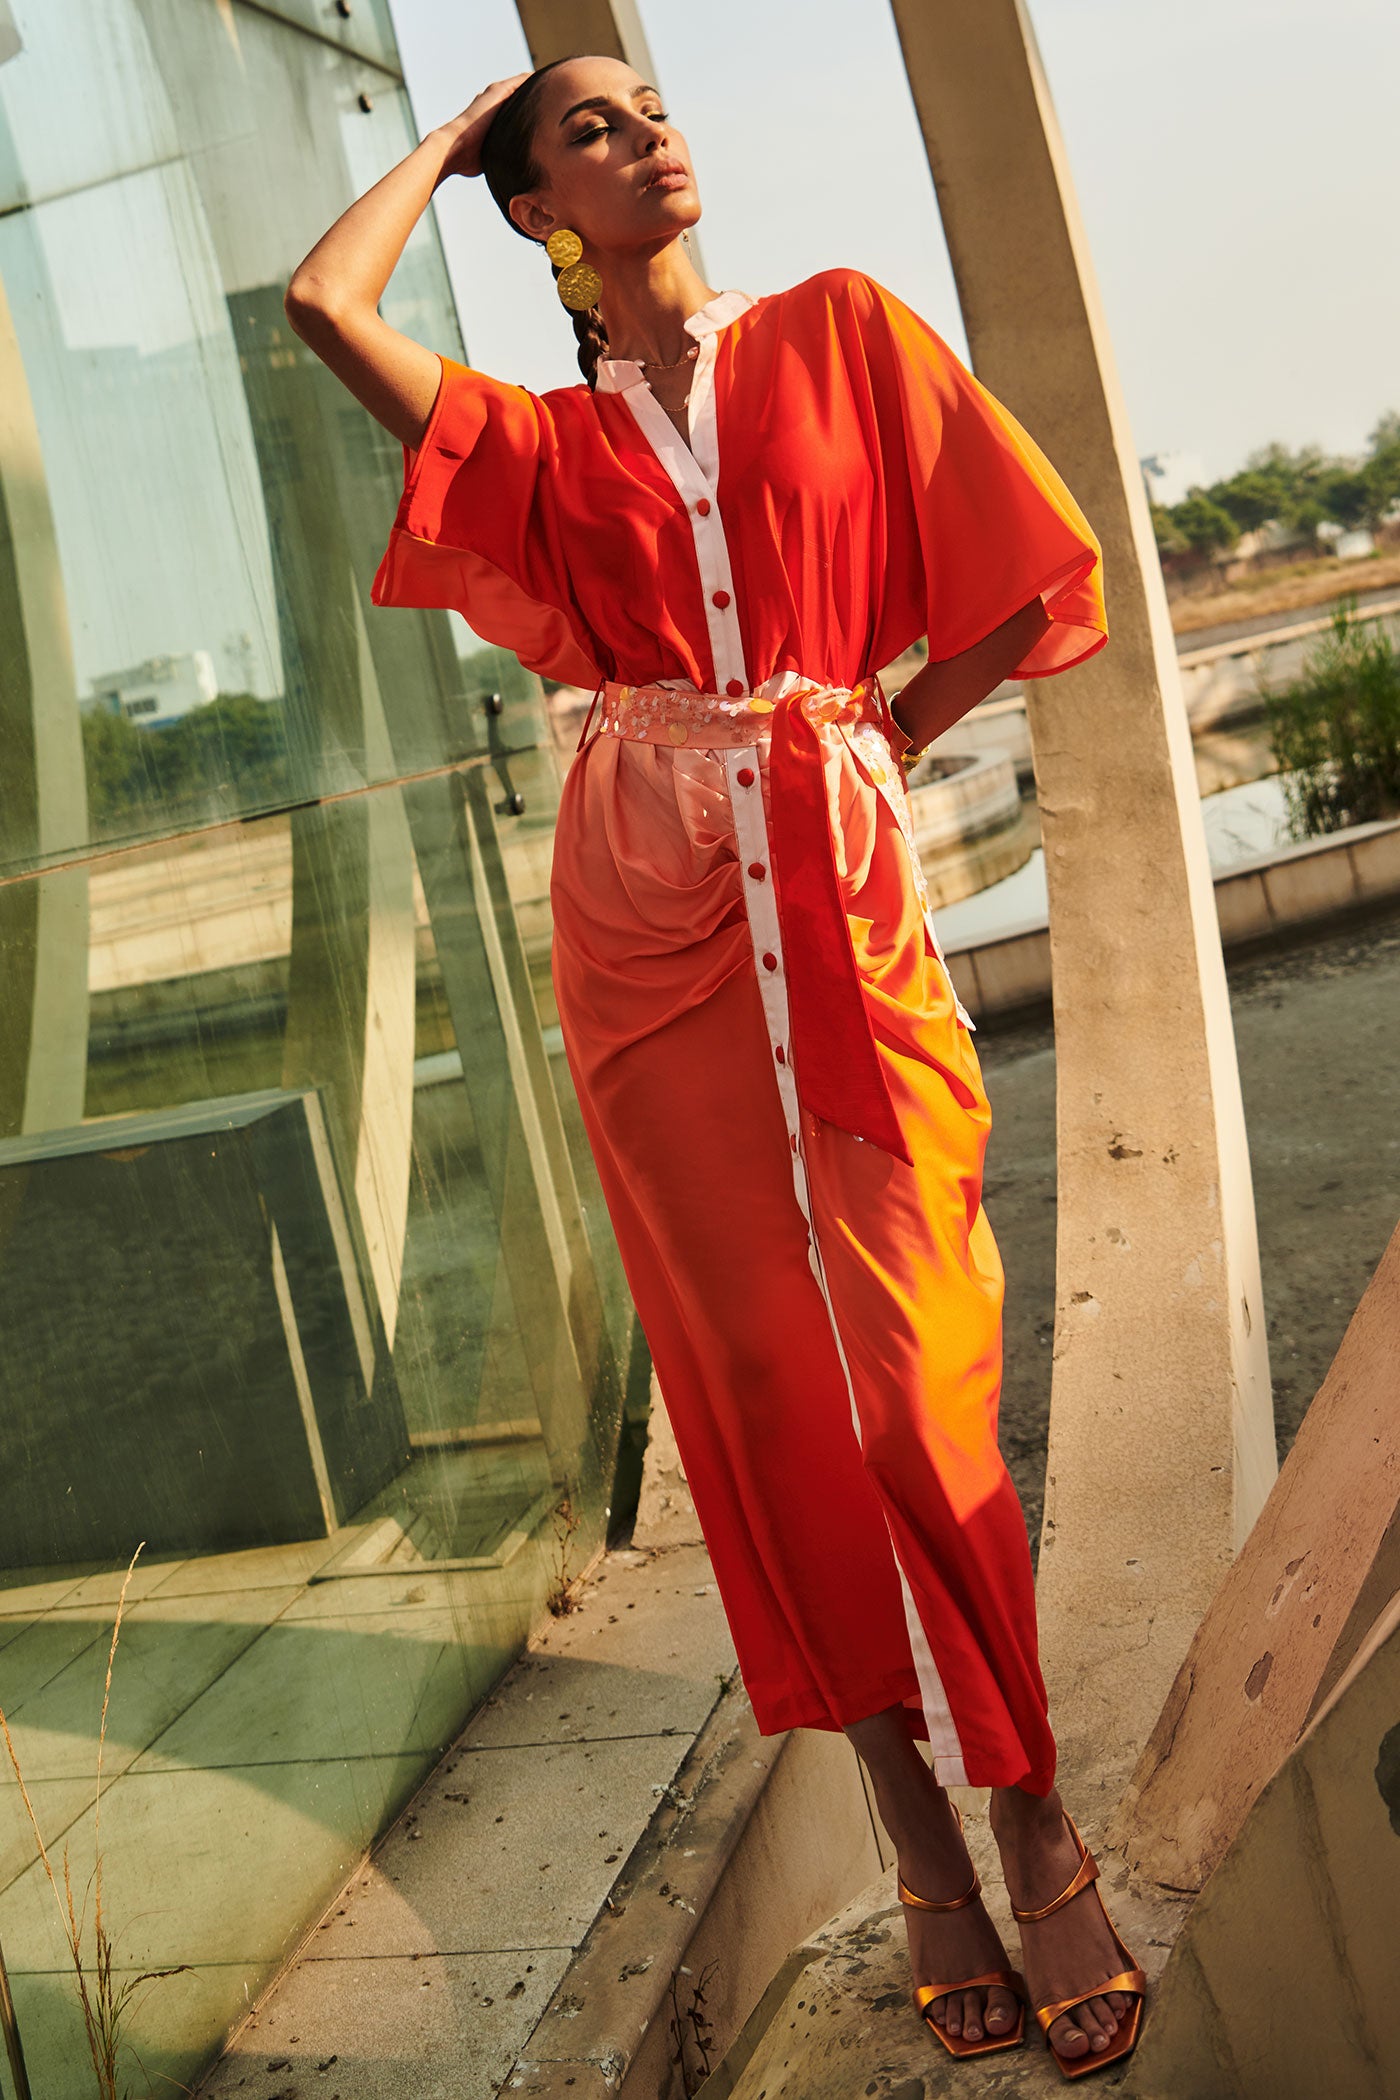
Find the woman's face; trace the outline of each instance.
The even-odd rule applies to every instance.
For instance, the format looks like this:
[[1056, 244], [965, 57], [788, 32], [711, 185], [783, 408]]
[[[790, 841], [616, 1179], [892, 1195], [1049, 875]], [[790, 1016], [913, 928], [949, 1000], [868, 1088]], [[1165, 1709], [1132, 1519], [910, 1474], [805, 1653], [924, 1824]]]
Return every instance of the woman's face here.
[[533, 153], [544, 179], [538, 188], [511, 201], [511, 215], [526, 234], [542, 240], [558, 227], [572, 227], [591, 256], [663, 245], [700, 218], [700, 206], [686, 142], [671, 124], [657, 91], [621, 61], [600, 57], [569, 60], [550, 71], [540, 95]]

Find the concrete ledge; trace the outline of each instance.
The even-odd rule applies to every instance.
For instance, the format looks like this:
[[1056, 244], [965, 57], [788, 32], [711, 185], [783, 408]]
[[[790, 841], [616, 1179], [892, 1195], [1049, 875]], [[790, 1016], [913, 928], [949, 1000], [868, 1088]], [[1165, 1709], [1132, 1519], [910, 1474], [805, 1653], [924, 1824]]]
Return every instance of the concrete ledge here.
[[992, 940], [947, 949], [946, 957], [957, 993], [974, 1018], [1039, 1004], [1051, 996], [1051, 958], [1048, 922], [1041, 921], [1014, 928]]
[[[1222, 941], [1227, 952], [1278, 939], [1291, 931], [1400, 898], [1400, 819], [1360, 826], [1243, 863], [1217, 876], [1214, 887]], [[1051, 998], [1051, 944], [1048, 920], [1041, 919], [1010, 928], [996, 938], [949, 944], [945, 955], [958, 994], [975, 1019], [1043, 1004]]]
[[638, 2100], [684, 2100], [740, 2030], [773, 1975], [784, 1968], [790, 1949], [883, 1866], [854, 1756], [844, 1738], [801, 1731], [779, 1738], [760, 1737], [745, 1695], [735, 1684], [721, 1701], [633, 1854], [502, 2089], [535, 2100], [575, 2100], [580, 2089]]
[[809, 1732], [762, 1738], [737, 1677], [733, 1648], [703, 1546], [610, 1553], [581, 1585], [576, 1610], [547, 1624], [262, 1997], [199, 2089], [203, 2100], [283, 2100], [315, 2089], [345, 2100], [479, 2100], [502, 2091], [555, 2100], [684, 2100], [732, 2040], [787, 1953], [885, 1864], [854, 1753], [843, 1736]]
[[[923, 2027], [911, 2006], [906, 1934], [889, 1875], [874, 1882], [822, 1928], [793, 1949], [714, 2072], [695, 2092], [698, 2100], [950, 2100], [971, 2100], [978, 2094], [1044, 2096], [1064, 2092], [1064, 2081], [1037, 2034], [1022, 2047], [974, 2064], [956, 2063]], [[1098, 1847], [1105, 1895], [1115, 1922], [1149, 1974], [1149, 1994], [1179, 1928], [1185, 1905], [1175, 1897], [1128, 1883], [1120, 1861]], [[988, 1907], [1014, 1963], [1017, 1941], [985, 1815], [973, 1806], [985, 1797], [957, 1789], [966, 1816], [968, 1844], [986, 1886]], [[1132, 2075], [1119, 2069], [1094, 2082], [1101, 2091], [1136, 2092]], [[1209, 2088], [1200, 2087], [1191, 2100], [1209, 2100]]]

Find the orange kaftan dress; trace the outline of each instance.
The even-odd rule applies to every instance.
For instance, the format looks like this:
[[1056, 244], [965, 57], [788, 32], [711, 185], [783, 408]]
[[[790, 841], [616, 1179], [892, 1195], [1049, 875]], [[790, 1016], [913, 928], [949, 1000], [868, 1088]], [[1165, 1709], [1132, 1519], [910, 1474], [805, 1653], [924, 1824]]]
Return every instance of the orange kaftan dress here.
[[835, 1727], [902, 1702], [930, 1739], [941, 1780], [1048, 1790], [1054, 1772], [1024, 1522], [996, 1443], [1003, 1273], [979, 1195], [989, 1114], [970, 1033], [940, 955], [914, 850], [898, 757], [906, 742], [870, 689], [871, 674], [927, 633], [933, 660], [960, 654], [1039, 594], [1053, 622], [1018, 672], [1043, 676], [1083, 659], [1106, 640], [1095, 537], [1045, 456], [920, 318], [864, 274], [835, 269], [768, 298], [724, 292], [686, 322], [697, 342], [686, 448], [633, 361], [603, 360], [596, 381], [535, 396], [444, 359], [441, 384], [373, 587], [376, 605], [451, 606], [535, 670], [602, 691], [598, 718], [565, 782], [554, 849], [554, 974], [566, 1048], [627, 1273], [664, 1392], [760, 1727]]

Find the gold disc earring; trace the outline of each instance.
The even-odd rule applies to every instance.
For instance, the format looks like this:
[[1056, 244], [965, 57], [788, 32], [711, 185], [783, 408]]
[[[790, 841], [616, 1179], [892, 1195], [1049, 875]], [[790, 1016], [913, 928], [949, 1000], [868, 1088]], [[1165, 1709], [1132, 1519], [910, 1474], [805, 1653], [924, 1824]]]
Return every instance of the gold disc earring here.
[[583, 244], [576, 232], [568, 228], [558, 228], [550, 235], [545, 244], [547, 255], [559, 272], [556, 287], [561, 303], [572, 312], [585, 312], [596, 305], [602, 289], [602, 282], [597, 270], [582, 261]]

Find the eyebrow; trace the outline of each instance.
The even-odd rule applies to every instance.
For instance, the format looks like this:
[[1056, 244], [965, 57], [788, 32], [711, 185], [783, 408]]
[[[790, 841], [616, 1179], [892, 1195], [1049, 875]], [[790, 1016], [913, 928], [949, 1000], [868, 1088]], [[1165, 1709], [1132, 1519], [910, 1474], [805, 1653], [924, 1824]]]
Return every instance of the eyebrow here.
[[[566, 123], [575, 115], [586, 110], [605, 109], [613, 98], [604, 95], [581, 100], [564, 113], [560, 120], [561, 126]], [[629, 99], [636, 100], [646, 95], [655, 95], [659, 92], [653, 87], [643, 84], [631, 92]]]

